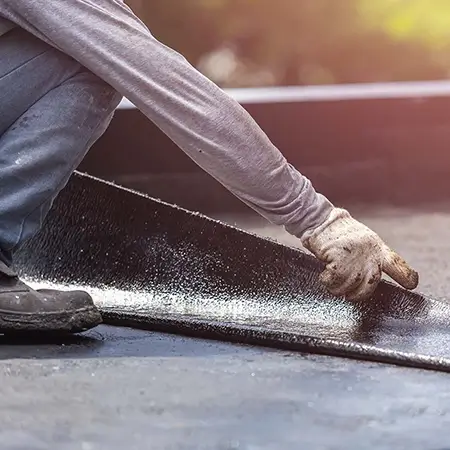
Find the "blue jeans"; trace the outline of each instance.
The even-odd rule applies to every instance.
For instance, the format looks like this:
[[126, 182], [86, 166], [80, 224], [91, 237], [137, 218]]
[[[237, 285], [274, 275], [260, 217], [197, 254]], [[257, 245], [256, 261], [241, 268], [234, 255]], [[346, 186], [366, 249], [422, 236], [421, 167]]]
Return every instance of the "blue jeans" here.
[[0, 38], [0, 97], [1, 101], [0, 128], [0, 260], [10, 266], [15, 251], [29, 238], [39, 230], [53, 202], [87, 152], [106, 130], [122, 97], [111, 87], [71, 58], [21, 29], [15, 29]]

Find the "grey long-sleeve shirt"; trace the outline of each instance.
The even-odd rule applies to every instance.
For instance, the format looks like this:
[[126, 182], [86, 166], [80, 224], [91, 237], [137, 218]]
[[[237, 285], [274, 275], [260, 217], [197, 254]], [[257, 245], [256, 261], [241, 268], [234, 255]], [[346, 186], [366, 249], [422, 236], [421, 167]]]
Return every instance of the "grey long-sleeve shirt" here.
[[[323, 196], [317, 193], [308, 179], [291, 166], [241, 105], [190, 65], [186, 59], [154, 38], [145, 26], [121, 0], [0, 0], [0, 15], [71, 56], [84, 66], [103, 79], [134, 104], [181, 148], [195, 162], [241, 200], [271, 222], [285, 227], [288, 232], [299, 237], [307, 230], [319, 225], [328, 215], [332, 208], [331, 203]], [[12, 25], [7, 22], [0, 21], [0, 33]]]

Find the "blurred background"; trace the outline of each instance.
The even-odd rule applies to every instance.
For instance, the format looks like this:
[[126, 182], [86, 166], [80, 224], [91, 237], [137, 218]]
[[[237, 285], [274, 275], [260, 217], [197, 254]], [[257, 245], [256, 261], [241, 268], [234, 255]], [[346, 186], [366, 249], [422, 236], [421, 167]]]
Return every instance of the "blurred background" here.
[[[446, 200], [450, 191], [450, 69], [450, 0], [127, 0], [130, 6], [159, 40], [183, 54], [192, 64], [217, 84], [234, 95], [244, 92], [253, 101], [239, 100], [290, 162], [312, 181], [316, 188], [334, 201], [347, 206], [351, 203], [377, 203], [402, 204]], [[204, 172], [135, 108], [122, 108], [117, 111], [111, 126], [82, 163], [81, 170], [193, 210], [210, 213], [247, 208]], [[349, 89], [358, 89], [358, 98], [347, 95]], [[260, 92], [268, 90], [274, 94], [269, 101]], [[320, 96], [311, 100], [311, 91]]]
[[409, 81], [447, 79], [450, 68], [450, 2], [445, 0], [208, 0], [128, 0], [129, 4], [149, 27], [157, 38], [183, 54], [194, 65], [215, 82], [224, 87], [239, 87], [338, 84], [395, 81]]

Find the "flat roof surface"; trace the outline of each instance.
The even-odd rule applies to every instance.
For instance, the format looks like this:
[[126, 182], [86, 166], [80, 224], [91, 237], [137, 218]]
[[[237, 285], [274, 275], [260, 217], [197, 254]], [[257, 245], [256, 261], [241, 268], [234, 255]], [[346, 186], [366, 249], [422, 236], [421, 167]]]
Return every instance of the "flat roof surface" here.
[[[5, 449], [116, 450], [123, 449], [224, 449], [272, 450], [289, 449], [446, 449], [449, 441], [450, 405], [448, 390], [449, 374], [327, 357], [317, 356], [166, 335], [158, 333], [102, 326], [63, 345], [44, 343], [32, 346], [0, 339], [0, 390], [2, 401], [0, 412], [0, 448]], [[450, 289], [449, 255], [450, 251], [450, 205], [435, 205], [421, 210], [377, 207], [351, 209], [354, 214], [377, 231], [422, 273], [420, 291], [438, 298], [448, 298]], [[227, 216], [220, 219], [249, 230], [295, 245], [297, 241], [258, 218], [243, 216]]]

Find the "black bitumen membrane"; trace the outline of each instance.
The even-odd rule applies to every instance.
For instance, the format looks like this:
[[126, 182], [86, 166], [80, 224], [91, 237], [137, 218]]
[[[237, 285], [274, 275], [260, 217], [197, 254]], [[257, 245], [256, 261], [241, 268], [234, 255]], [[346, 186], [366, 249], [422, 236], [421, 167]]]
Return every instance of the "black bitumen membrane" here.
[[[448, 207], [422, 212], [376, 210], [372, 218], [364, 214], [365, 219], [422, 273], [421, 289], [444, 300], [434, 300], [384, 284], [367, 305], [350, 304], [328, 296], [317, 284], [318, 264], [302, 253], [148, 198], [81, 175], [74, 176], [58, 200], [41, 233], [20, 254], [19, 267], [29, 282], [50, 287], [87, 288], [104, 312], [106, 322], [121, 326], [102, 325], [84, 334], [67, 337], [0, 337], [0, 449], [116, 450], [167, 449], [195, 450], [366, 449], [444, 450], [449, 448], [450, 404], [448, 397], [446, 304], [449, 282], [447, 268], [450, 216]], [[439, 370], [420, 370], [421, 366]]]
[[106, 324], [139, 328], [285, 349], [445, 371], [450, 371], [450, 333], [447, 326], [450, 316], [448, 303], [403, 290], [384, 281], [369, 302], [352, 303], [329, 295], [317, 280], [322, 265], [305, 253], [250, 234], [205, 217], [81, 174], [76, 174], [56, 202], [40, 234], [24, 247], [17, 260], [21, 275], [35, 283], [50, 282], [54, 285], [87, 288], [102, 307]]

